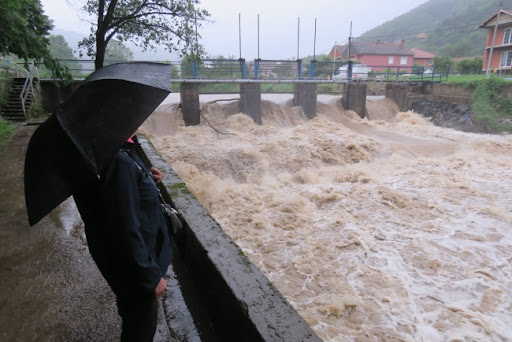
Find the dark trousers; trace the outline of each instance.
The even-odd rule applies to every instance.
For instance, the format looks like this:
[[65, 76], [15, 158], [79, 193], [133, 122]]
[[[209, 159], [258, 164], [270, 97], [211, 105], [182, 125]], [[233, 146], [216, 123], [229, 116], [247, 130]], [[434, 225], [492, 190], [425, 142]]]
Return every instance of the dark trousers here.
[[117, 296], [118, 312], [122, 319], [122, 325], [121, 342], [152, 342], [156, 330], [157, 320], [157, 301], [155, 296], [146, 296], [142, 297], [130, 296]]

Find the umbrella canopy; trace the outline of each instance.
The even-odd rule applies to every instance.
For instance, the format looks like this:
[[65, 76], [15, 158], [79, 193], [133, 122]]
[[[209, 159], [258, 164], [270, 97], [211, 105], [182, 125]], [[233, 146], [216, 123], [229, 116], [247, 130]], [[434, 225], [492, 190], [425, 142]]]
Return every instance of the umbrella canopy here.
[[171, 65], [165, 64], [144, 62], [115, 64], [105, 67], [90, 75], [68, 100], [61, 104], [57, 110], [57, 114], [53, 115], [36, 130], [30, 140], [25, 157], [25, 195], [29, 222], [32, 226], [76, 191], [96, 179], [121, 145], [129, 138], [170, 92], [170, 83]]

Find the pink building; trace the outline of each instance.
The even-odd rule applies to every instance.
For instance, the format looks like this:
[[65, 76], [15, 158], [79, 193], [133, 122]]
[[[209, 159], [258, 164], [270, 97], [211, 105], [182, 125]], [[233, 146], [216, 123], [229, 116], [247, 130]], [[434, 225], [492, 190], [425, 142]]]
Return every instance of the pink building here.
[[411, 48], [414, 54], [414, 57], [413, 64], [418, 65], [425, 67], [433, 67], [435, 55], [426, 51], [416, 48]]
[[[414, 52], [409, 48], [405, 46], [405, 41], [400, 41], [400, 44], [388, 43], [383, 43], [378, 41], [373, 43], [365, 42], [352, 42], [350, 48], [350, 56], [351, 60], [355, 60], [372, 68], [373, 71], [384, 71], [390, 68], [395, 71], [398, 69], [410, 72], [414, 63]], [[334, 53], [341, 53], [343, 61], [348, 59], [348, 46], [341, 46], [336, 45], [331, 51], [330, 55], [334, 55]]]

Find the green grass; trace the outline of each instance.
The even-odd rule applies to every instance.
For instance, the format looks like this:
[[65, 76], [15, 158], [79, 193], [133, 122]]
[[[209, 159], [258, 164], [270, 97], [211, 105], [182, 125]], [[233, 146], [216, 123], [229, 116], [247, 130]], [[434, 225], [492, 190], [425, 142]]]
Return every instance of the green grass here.
[[443, 83], [458, 84], [462, 85], [464, 88], [469, 89], [474, 89], [478, 86], [480, 82], [486, 80], [486, 76], [484, 75], [461, 75], [457, 76], [453, 75], [450, 75], [447, 80], [443, 78]]
[[512, 114], [512, 102], [501, 95], [503, 86], [507, 81], [494, 76], [489, 78], [475, 79], [469, 79], [462, 83], [464, 87], [470, 88], [474, 89], [472, 111], [475, 121], [484, 126], [497, 133], [506, 132], [512, 133], [512, 124], [505, 121], [504, 119], [508, 119]]
[[7, 121], [0, 119], [0, 147], [2, 147], [9, 142], [12, 137], [13, 136], [16, 129], [16, 127], [12, 124]]

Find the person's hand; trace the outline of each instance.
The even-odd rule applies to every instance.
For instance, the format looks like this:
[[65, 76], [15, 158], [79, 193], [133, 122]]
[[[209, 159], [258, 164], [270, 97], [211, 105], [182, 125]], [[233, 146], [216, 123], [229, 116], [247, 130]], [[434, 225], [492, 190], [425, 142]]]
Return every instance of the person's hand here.
[[159, 282], [159, 283], [155, 289], [156, 300], [162, 298], [165, 292], [167, 285], [167, 281], [163, 278], [161, 278]]
[[152, 167], [149, 169], [155, 182], [157, 183], [161, 181], [163, 178], [163, 173], [159, 171], [159, 170], [154, 167]]

